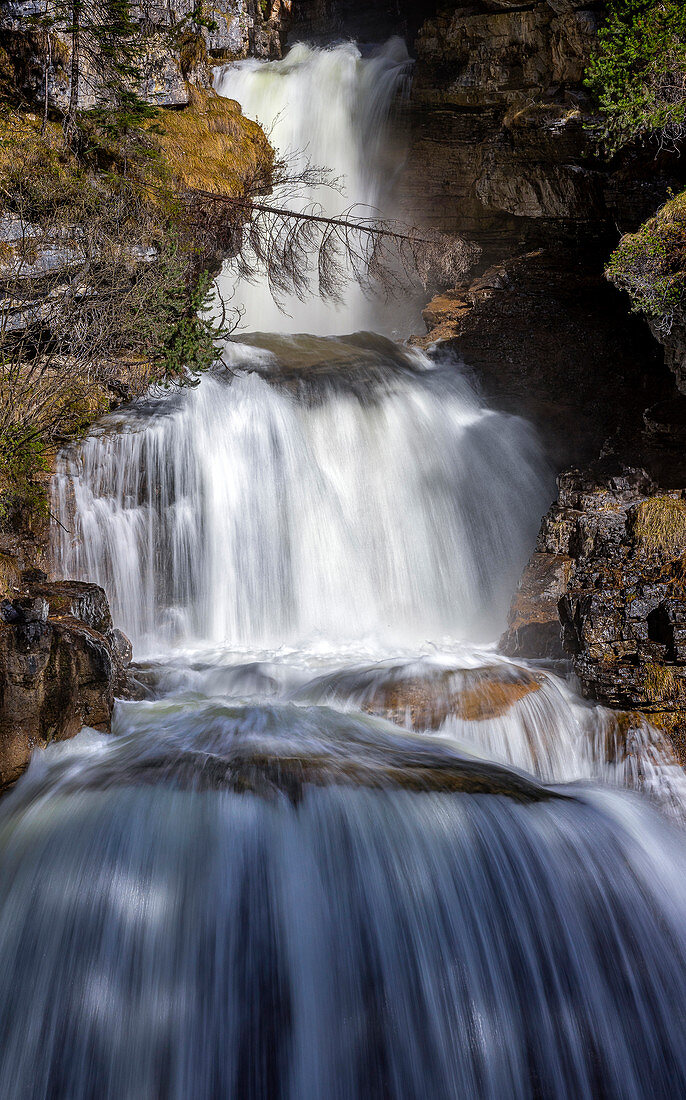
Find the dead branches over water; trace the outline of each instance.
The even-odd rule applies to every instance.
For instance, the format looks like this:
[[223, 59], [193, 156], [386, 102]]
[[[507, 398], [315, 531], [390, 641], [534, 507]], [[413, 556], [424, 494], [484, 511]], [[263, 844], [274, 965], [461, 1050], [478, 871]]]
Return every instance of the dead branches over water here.
[[477, 260], [480, 248], [458, 237], [373, 216], [355, 204], [336, 216], [327, 215], [320, 203], [312, 202], [297, 210], [283, 204], [283, 200], [273, 203], [248, 196], [236, 198], [204, 191], [195, 191], [187, 196], [189, 219], [199, 224], [231, 227], [231, 252], [238, 275], [248, 281], [265, 275], [273, 298], [280, 306], [289, 294], [303, 300], [314, 294], [330, 300], [340, 301], [346, 285], [352, 280], [367, 294], [390, 297], [405, 293], [411, 285], [454, 285]]
[[[213, 278], [225, 256], [233, 257], [237, 273], [249, 281], [265, 277], [275, 301], [283, 307], [288, 296], [339, 299], [351, 279], [366, 292], [387, 297], [406, 292], [409, 284], [453, 285], [476, 260], [478, 250], [463, 240], [389, 222], [355, 206], [329, 217], [317, 199], [323, 187], [338, 190], [326, 172], [308, 167], [289, 174], [281, 165], [276, 179], [247, 179], [242, 197], [178, 185], [179, 181], [141, 169], [138, 176], [87, 169], [65, 149], [42, 138], [35, 122], [21, 142], [4, 150], [4, 181], [0, 198], [0, 520], [3, 472], [88, 425], [110, 405], [109, 389], [127, 397], [157, 378], [184, 383], [217, 360], [224, 339], [241, 318], [240, 302], [218, 305], [223, 318], [206, 312]], [[264, 196], [275, 185], [274, 198]]]

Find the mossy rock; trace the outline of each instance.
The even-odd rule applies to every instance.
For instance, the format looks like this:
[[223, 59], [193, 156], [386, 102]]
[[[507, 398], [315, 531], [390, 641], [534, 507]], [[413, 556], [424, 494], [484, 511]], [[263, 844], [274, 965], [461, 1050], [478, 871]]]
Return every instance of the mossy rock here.
[[160, 110], [149, 134], [161, 153], [166, 169], [179, 187], [238, 198], [257, 180], [261, 180], [266, 188], [271, 177], [274, 153], [259, 125], [243, 115], [239, 105], [233, 101], [190, 85], [189, 90], [189, 106], [181, 110]]
[[658, 332], [668, 333], [674, 321], [686, 307], [686, 191], [674, 197], [635, 233], [625, 235], [610, 259], [606, 272], [608, 278], [619, 288], [627, 291], [631, 298], [634, 310], [644, 314], [653, 321]]

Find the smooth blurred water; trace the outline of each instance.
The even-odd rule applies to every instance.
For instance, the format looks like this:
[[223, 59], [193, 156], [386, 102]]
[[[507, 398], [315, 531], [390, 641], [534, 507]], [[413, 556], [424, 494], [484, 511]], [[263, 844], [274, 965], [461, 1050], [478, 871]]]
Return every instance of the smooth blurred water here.
[[[137, 748], [99, 736], [62, 753], [60, 772], [30, 775], [5, 803], [1, 817], [0, 1092], [7, 1097], [269, 1098], [470, 1097], [678, 1097], [686, 1087], [683, 1022], [686, 1012], [686, 861], [682, 837], [627, 795], [570, 790], [571, 797], [527, 804], [502, 796], [362, 789], [351, 786], [308, 787], [300, 799], [178, 787], [171, 776], [136, 780]], [[165, 737], [165, 719], [158, 715], [155, 736]]]
[[[175, 401], [161, 400], [152, 415], [126, 419], [59, 459], [53, 509], [61, 516], [56, 553], [63, 573], [101, 582], [111, 596], [115, 619], [135, 643], [138, 654], [167, 644], [201, 640], [236, 645], [281, 644], [319, 635], [342, 642], [372, 634], [405, 641], [451, 634], [491, 636], [497, 630], [545, 500], [544, 464], [530, 429], [522, 421], [486, 410], [457, 371], [432, 370], [422, 354], [406, 352], [381, 338], [360, 334], [353, 341], [307, 339], [309, 351], [338, 376], [320, 381], [303, 367], [301, 377], [312, 380], [309, 400], [253, 372], [227, 378], [218, 373]], [[251, 366], [252, 349], [244, 348], [244, 366]]]
[[[399, 37], [364, 55], [355, 43], [347, 42], [323, 50], [298, 42], [282, 61], [265, 63], [252, 59], [218, 68], [214, 86], [221, 95], [239, 101], [245, 115], [260, 122], [287, 168], [285, 176], [293, 179], [308, 165], [329, 170], [332, 186], [313, 185], [294, 189], [290, 183], [274, 189], [268, 202], [288, 209], [307, 210], [318, 207], [330, 217], [350, 212], [361, 218], [394, 217], [393, 185], [402, 167], [404, 150], [396, 128], [391, 125], [393, 107], [408, 89], [412, 65], [405, 43]], [[273, 299], [265, 279], [236, 282], [230, 260], [218, 285], [225, 297], [245, 308], [245, 327], [269, 331], [325, 335], [367, 328], [407, 336], [421, 324], [419, 298], [415, 306], [407, 297], [399, 302], [370, 301], [353, 281], [339, 301], [301, 300], [288, 294], [278, 306]], [[311, 270], [316, 290], [316, 265], [313, 261]]]
[[[342, 338], [272, 335], [227, 344], [225, 364], [193, 390], [151, 398], [107, 420], [84, 443], [61, 454], [53, 486], [54, 552], [61, 573], [102, 581], [118, 622], [136, 642], [135, 701], [118, 703], [110, 737], [85, 729], [75, 740], [35, 754], [28, 772], [0, 805], [0, 1096], [9, 1100], [324, 1100], [449, 1100], [645, 1100], [686, 1095], [686, 780], [666, 741], [643, 721], [625, 721], [577, 699], [563, 672], [500, 658], [492, 645], [550, 492], [541, 451], [525, 423], [485, 409], [457, 363], [439, 368], [371, 332]], [[353, 103], [389, 106], [375, 91], [406, 65], [395, 45], [367, 63], [351, 44], [326, 53], [299, 46], [283, 63], [237, 66], [222, 91], [280, 101], [294, 131], [330, 136], [347, 165], [366, 164]]]

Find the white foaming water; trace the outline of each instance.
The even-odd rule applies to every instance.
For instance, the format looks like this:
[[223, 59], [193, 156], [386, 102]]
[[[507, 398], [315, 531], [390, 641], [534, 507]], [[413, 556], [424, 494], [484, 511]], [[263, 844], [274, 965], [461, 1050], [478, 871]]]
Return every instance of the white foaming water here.
[[325, 369], [344, 363], [335, 380], [304, 373], [312, 391], [303, 399], [253, 373], [230, 378], [217, 374], [174, 400], [162, 400], [153, 416], [96, 435], [60, 460], [52, 504], [63, 526], [56, 526], [56, 555], [64, 575], [98, 580], [111, 596], [115, 618], [141, 653], [175, 641], [271, 647], [320, 636], [342, 643], [368, 635], [405, 644], [448, 635], [490, 637], [497, 629], [545, 500], [540, 455], [525, 423], [484, 409], [457, 371], [422, 370], [427, 361], [375, 336], [353, 340], [292, 341], [294, 360], [317, 359]]
[[[302, 210], [319, 204], [329, 216], [341, 215], [354, 204], [357, 216], [389, 215], [393, 177], [399, 168], [399, 156], [393, 149], [387, 121], [395, 99], [406, 88], [412, 65], [403, 40], [394, 39], [365, 58], [352, 41], [323, 51], [298, 43], [281, 62], [264, 63], [252, 59], [219, 69], [215, 87], [220, 94], [238, 101], [246, 115], [261, 122], [278, 154], [288, 159], [290, 176], [307, 164], [329, 170], [342, 189], [341, 194], [329, 187], [310, 187], [294, 197], [288, 188], [275, 189], [268, 202]], [[323, 335], [369, 328], [380, 330], [396, 327], [399, 307], [391, 305], [385, 313], [379, 302], [371, 303], [354, 283], [347, 288], [344, 302], [335, 303], [286, 297], [281, 311], [273, 300], [265, 280], [253, 284], [240, 282], [233, 299], [245, 307], [245, 323], [249, 328], [264, 331], [304, 332]], [[229, 262], [218, 286], [227, 297], [231, 297], [234, 283]], [[405, 333], [412, 331], [408, 303], [404, 303], [402, 320]]]

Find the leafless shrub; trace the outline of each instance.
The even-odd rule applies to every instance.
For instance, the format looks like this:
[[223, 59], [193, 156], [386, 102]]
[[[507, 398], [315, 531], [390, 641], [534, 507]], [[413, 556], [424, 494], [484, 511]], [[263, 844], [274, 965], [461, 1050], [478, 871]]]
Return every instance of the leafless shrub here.
[[654, 138], [660, 151], [678, 152], [686, 138], [686, 117], [683, 106], [686, 102], [686, 73], [683, 56], [673, 52], [662, 57], [660, 67], [649, 76], [648, 87], [652, 98], [654, 117], [660, 120], [661, 125], [654, 133]]

